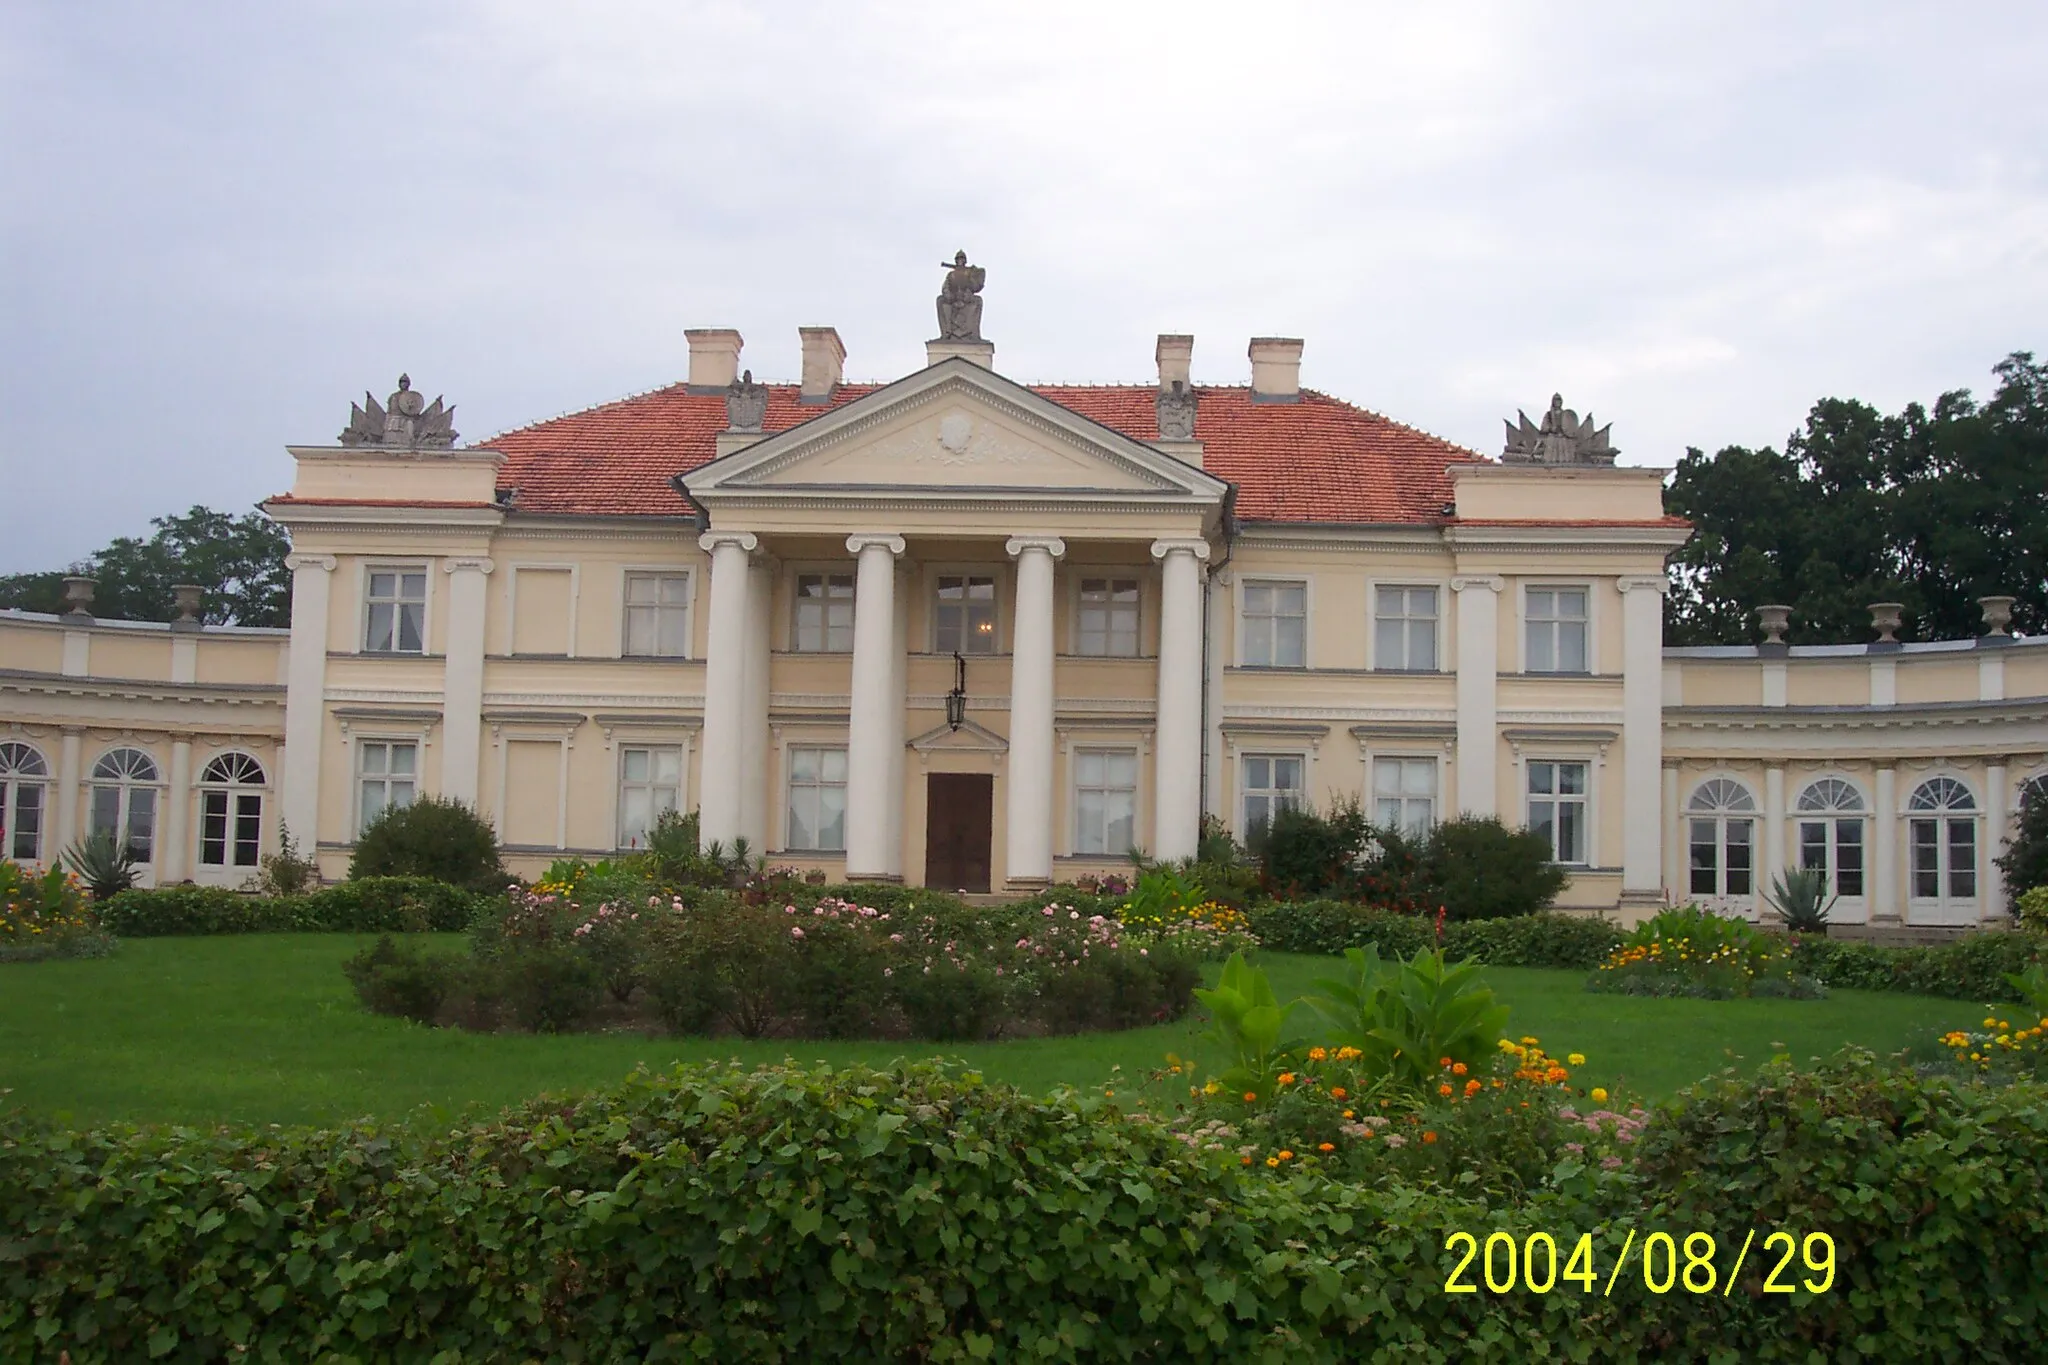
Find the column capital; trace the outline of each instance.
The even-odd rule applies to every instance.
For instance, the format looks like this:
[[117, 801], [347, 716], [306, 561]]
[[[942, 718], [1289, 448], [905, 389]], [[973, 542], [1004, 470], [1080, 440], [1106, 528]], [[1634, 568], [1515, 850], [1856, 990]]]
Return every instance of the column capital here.
[[857, 556], [869, 547], [880, 547], [888, 549], [892, 556], [900, 556], [905, 552], [906, 542], [901, 535], [888, 532], [858, 532], [848, 536], [846, 542], [848, 552]]
[[701, 549], [709, 554], [729, 545], [736, 546], [750, 554], [759, 547], [759, 538], [753, 532], [733, 530], [710, 530], [700, 535], [698, 542]]
[[1670, 586], [1668, 575], [1663, 574], [1652, 575], [1623, 575], [1618, 577], [1616, 581], [1617, 590], [1624, 595], [1635, 589], [1649, 589], [1661, 596], [1668, 594]]
[[296, 572], [302, 569], [316, 569], [331, 573], [338, 567], [338, 559], [332, 555], [304, 553], [294, 553], [287, 556], [285, 560], [286, 567]]
[[1062, 557], [1066, 548], [1063, 538], [1050, 535], [1018, 535], [1008, 539], [1005, 546], [1006, 555], [1018, 557], [1032, 550], [1043, 550], [1055, 559]]
[[1467, 574], [1453, 576], [1450, 581], [1452, 591], [1462, 593], [1470, 589], [1487, 589], [1497, 594], [1505, 590], [1505, 579], [1499, 575]]
[[1208, 540], [1200, 538], [1162, 538], [1152, 542], [1150, 551], [1152, 556], [1163, 561], [1170, 555], [1179, 552], [1191, 554], [1197, 561], [1204, 562], [1209, 560], [1212, 552]]
[[488, 557], [478, 556], [449, 557], [442, 561], [442, 567], [445, 573], [453, 574], [461, 571], [474, 570], [488, 576], [494, 569], [494, 561]]

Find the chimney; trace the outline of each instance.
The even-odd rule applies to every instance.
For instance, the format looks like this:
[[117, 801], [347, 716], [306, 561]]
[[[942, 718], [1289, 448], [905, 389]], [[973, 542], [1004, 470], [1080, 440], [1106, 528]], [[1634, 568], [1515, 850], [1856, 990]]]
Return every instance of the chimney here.
[[1194, 337], [1186, 334], [1159, 334], [1154, 355], [1158, 366], [1158, 386], [1161, 391], [1171, 391], [1176, 380], [1185, 387], [1191, 387], [1190, 370]]
[[1293, 403], [1298, 401], [1300, 361], [1304, 343], [1298, 338], [1256, 337], [1251, 340], [1248, 351], [1252, 366], [1252, 401], [1256, 403]]
[[740, 333], [731, 329], [691, 329], [686, 331], [690, 354], [687, 386], [691, 393], [721, 393], [734, 383], [739, 373], [739, 358], [743, 343]]
[[844, 345], [833, 327], [799, 327], [802, 357], [800, 403], [807, 405], [828, 404], [843, 379]]

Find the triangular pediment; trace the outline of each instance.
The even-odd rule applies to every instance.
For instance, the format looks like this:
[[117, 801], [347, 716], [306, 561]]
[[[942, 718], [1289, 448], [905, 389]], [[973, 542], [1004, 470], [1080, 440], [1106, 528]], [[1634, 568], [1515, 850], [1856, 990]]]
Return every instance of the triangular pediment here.
[[1202, 470], [1090, 420], [971, 362], [954, 359], [943, 362], [685, 475], [690, 495], [715, 501], [720, 494], [762, 496], [896, 491], [958, 496], [1016, 492], [1139, 501], [1219, 502], [1227, 486]]
[[1008, 746], [1007, 741], [970, 719], [964, 719], [958, 729], [947, 725], [940, 725], [909, 740], [906, 747], [924, 754], [935, 752], [1006, 753]]

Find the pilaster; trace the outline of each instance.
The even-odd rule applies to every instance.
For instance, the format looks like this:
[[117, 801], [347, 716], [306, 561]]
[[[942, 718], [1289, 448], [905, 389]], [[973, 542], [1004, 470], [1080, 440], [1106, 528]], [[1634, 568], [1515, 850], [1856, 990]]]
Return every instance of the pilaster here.
[[459, 801], [474, 808], [477, 804], [482, 735], [482, 702], [487, 588], [486, 579], [495, 566], [488, 557], [467, 556], [444, 559], [442, 567], [449, 579], [443, 694], [444, 706], [441, 794], [444, 799]]
[[1457, 600], [1457, 642], [1456, 699], [1458, 806], [1462, 813], [1478, 816], [1494, 816], [1498, 810], [1496, 712], [1498, 656], [1498, 599], [1506, 584], [1499, 575], [1455, 575], [1450, 583]]
[[294, 575], [288, 655], [284, 753], [281, 758], [281, 819], [299, 846], [310, 853], [319, 843], [319, 790], [325, 715], [325, 680], [332, 576], [338, 561], [331, 555], [291, 554], [285, 562]]

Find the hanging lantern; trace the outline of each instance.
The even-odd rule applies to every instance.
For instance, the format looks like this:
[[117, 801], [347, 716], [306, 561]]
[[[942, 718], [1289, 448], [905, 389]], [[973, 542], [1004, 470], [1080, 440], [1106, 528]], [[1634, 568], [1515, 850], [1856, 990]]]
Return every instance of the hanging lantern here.
[[957, 731], [966, 718], [965, 659], [959, 652], [955, 650], [954, 657], [956, 664], [956, 685], [945, 697], [945, 711], [947, 723], [951, 730]]

